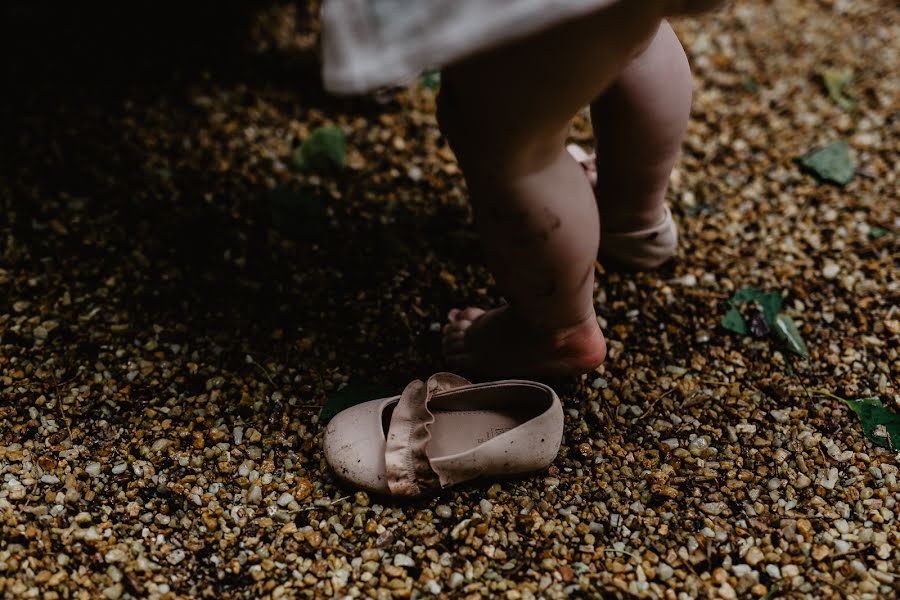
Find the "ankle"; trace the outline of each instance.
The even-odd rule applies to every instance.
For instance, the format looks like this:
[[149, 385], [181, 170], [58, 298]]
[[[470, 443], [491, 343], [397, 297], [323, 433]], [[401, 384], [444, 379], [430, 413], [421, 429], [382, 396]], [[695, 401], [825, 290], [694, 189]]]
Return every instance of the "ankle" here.
[[577, 328], [571, 328], [567, 331], [558, 333], [555, 343], [556, 350], [563, 359], [567, 363], [577, 372], [588, 372], [600, 366], [605, 361], [607, 350], [605, 340], [594, 315], [591, 321], [580, 324]]
[[652, 228], [660, 224], [665, 219], [666, 211], [664, 203], [641, 211], [628, 211], [628, 212], [609, 210], [601, 213], [601, 230], [610, 233], [628, 233]]
[[605, 359], [607, 350], [605, 340], [594, 313], [592, 309], [590, 315], [574, 324], [543, 331], [543, 334], [551, 351], [575, 369], [582, 372], [587, 372], [599, 366]]

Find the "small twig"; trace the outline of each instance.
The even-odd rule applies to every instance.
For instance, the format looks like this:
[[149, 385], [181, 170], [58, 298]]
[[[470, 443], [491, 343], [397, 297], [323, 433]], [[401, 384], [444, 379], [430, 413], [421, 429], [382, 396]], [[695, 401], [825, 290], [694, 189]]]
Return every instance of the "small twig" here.
[[736, 384], [740, 385], [740, 382], [732, 382], [715, 380], [705, 379], [699, 379], [698, 382], [710, 385], [723, 385], [728, 386]]
[[248, 353], [246, 356], [248, 362], [253, 365], [257, 367], [264, 375], [274, 388], [278, 387], [265, 368], [261, 365]]
[[714, 397], [710, 394], [706, 394], [702, 399], [695, 401], [694, 400], [697, 396], [701, 395], [701, 392], [695, 392], [692, 396], [685, 400], [680, 407], [682, 410], [703, 404], [707, 402]]
[[70, 440], [72, 437], [72, 433], [70, 425], [70, 421], [65, 414], [59, 384], [54, 373], [53, 382], [55, 390], [55, 397], [61, 418], [67, 430]]
[[654, 399], [642, 415], [637, 419], [640, 420], [648, 416], [652, 411], [658, 402], [676, 390], [678, 387], [673, 385], [670, 389], [659, 395]]
[[847, 402], [848, 401], [836, 395], [821, 389], [814, 390], [809, 390], [812, 394], [824, 396], [836, 400], [843, 402]]
[[348, 495], [343, 497], [336, 499], [326, 505], [315, 505], [307, 507], [300, 508], [295, 511], [290, 512], [306, 512], [321, 509], [328, 508], [342, 501], [350, 498], [352, 496]]

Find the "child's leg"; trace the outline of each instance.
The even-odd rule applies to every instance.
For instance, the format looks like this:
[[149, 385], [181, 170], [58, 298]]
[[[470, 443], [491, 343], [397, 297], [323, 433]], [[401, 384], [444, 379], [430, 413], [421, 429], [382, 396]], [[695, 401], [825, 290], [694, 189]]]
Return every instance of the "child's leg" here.
[[658, 29], [664, 2], [622, 2], [608, 9], [450, 67], [443, 72], [444, 86], [439, 111], [442, 128], [451, 141], [466, 177], [489, 267], [510, 306], [485, 313], [478, 308], [452, 312], [445, 330], [444, 350], [451, 367], [475, 370], [485, 374], [564, 374], [584, 372], [596, 367], [605, 357], [605, 344], [593, 311], [593, 268], [600, 235], [595, 196], [580, 167], [563, 148], [569, 121], [577, 110], [610, 85], [634, 53]]
[[690, 112], [692, 81], [689, 65], [683, 49], [669, 24], [664, 20], [649, 46], [626, 67], [611, 86], [591, 104], [591, 116], [597, 144], [597, 189], [603, 232], [627, 232], [639, 230], [658, 224], [663, 216], [665, 196], [670, 173], [678, 155]]

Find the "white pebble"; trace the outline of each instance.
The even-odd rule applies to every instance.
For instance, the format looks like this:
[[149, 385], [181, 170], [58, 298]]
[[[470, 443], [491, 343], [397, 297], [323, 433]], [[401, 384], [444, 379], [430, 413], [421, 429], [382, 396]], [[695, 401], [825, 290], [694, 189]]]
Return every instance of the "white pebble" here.
[[661, 581], [665, 582], [673, 576], [674, 572], [671, 566], [666, 563], [660, 563], [657, 569], [657, 575]]
[[415, 566], [415, 562], [412, 558], [407, 555], [403, 554], [396, 554], [393, 561], [395, 566], [402, 567], [411, 567]]
[[59, 478], [55, 475], [50, 474], [46, 474], [41, 476], [40, 480], [42, 483], [53, 484], [59, 483]]
[[172, 445], [172, 441], [168, 439], [164, 438], [157, 439], [152, 445], [150, 450], [153, 452], [159, 452]]
[[834, 549], [837, 554], [843, 554], [847, 553], [850, 549], [850, 545], [848, 541], [838, 539], [834, 541]]
[[833, 490], [838, 480], [839, 475], [838, 468], [833, 467], [828, 470], [827, 475], [823, 472], [821, 472], [816, 482], [824, 488], [829, 490]]
[[839, 274], [840, 270], [840, 266], [834, 263], [828, 263], [822, 270], [822, 274], [825, 278], [830, 279], [834, 279]]
[[106, 552], [105, 557], [106, 562], [125, 562], [128, 558], [128, 553], [120, 548], [113, 548]]
[[293, 501], [293, 496], [287, 492], [283, 492], [276, 502], [280, 506], [285, 507]]
[[748, 565], [743, 563], [733, 565], [732, 571], [736, 577], [741, 578], [753, 572], [753, 568]]
[[90, 476], [95, 478], [99, 476], [101, 472], [101, 464], [98, 462], [89, 462], [85, 468], [85, 472]]
[[786, 410], [773, 410], [769, 413], [777, 423], [783, 424], [789, 422], [789, 412]]
[[709, 502], [707, 503], [702, 503], [700, 508], [704, 512], [713, 516], [717, 516], [727, 509], [727, 505], [723, 502]]
[[176, 565], [183, 561], [185, 557], [185, 552], [180, 549], [176, 549], [169, 553], [166, 557], [167, 561], [171, 564]]
[[459, 587], [464, 582], [464, 578], [462, 574], [458, 572], [455, 572], [451, 574], [449, 581], [449, 586], [451, 589], [455, 589]]
[[692, 287], [696, 286], [698, 281], [695, 275], [690, 273], [680, 277], [669, 280], [669, 283], [676, 285], [680, 285], [686, 287]]
[[719, 596], [724, 600], [734, 600], [737, 598], [737, 594], [731, 585], [727, 582], [723, 582], [719, 589]]
[[493, 505], [490, 501], [486, 499], [482, 499], [480, 502], [480, 508], [482, 513], [486, 516], [490, 515], [493, 509]]
[[834, 523], [835, 528], [840, 534], [845, 534], [849, 532], [849, 526], [848, 522], [844, 519], [837, 519]]

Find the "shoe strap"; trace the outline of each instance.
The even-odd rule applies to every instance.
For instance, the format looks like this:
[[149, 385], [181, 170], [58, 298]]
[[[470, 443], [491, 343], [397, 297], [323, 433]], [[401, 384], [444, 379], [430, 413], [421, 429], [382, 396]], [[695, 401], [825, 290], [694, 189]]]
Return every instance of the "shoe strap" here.
[[407, 385], [400, 397], [391, 419], [386, 441], [385, 462], [388, 486], [393, 495], [411, 497], [419, 496], [428, 491], [441, 488], [440, 478], [433, 468], [427, 455], [426, 448], [431, 436], [430, 428], [434, 421], [434, 416], [428, 408], [428, 403], [435, 394], [472, 384], [467, 380], [451, 373], [437, 373], [429, 378], [427, 382], [416, 380]]

